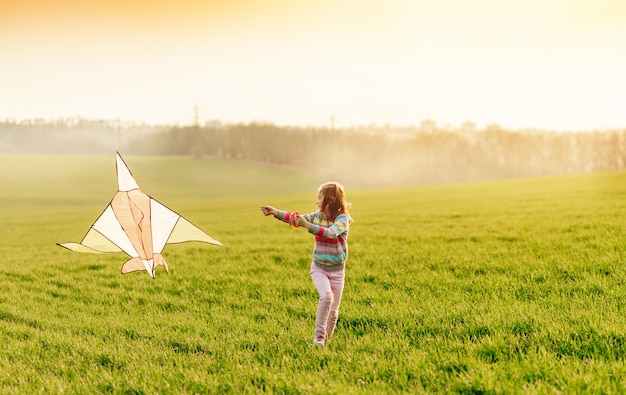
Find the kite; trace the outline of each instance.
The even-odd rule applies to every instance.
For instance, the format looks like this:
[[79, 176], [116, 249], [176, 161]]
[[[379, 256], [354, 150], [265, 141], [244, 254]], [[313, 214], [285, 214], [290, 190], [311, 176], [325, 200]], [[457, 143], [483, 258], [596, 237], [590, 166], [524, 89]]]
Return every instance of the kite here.
[[214, 245], [223, 246], [221, 242], [213, 238], [177, 213], [150, 197], [141, 190], [118, 152], [116, 158], [118, 185], [118, 191], [104, 211], [91, 227], [80, 243], [69, 242], [57, 245], [77, 252], [103, 254], [123, 251], [131, 257], [122, 266], [120, 273], [124, 274], [145, 269], [154, 279], [157, 266], [163, 266], [166, 272], [169, 273], [168, 266], [162, 254], [165, 244], [192, 241], [206, 242]]

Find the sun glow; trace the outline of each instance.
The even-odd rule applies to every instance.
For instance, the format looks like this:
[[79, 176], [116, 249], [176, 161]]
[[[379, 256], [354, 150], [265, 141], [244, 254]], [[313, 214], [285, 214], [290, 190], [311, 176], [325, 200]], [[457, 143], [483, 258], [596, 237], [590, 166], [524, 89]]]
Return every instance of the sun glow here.
[[325, 124], [334, 113], [337, 126], [374, 123], [415, 124], [427, 118], [455, 125], [468, 120], [481, 124], [498, 123], [509, 128], [528, 127], [563, 129], [626, 127], [626, 114], [618, 108], [626, 91], [626, 43], [621, 38], [626, 34], [626, 5], [616, 1], [512, 1], [481, 0], [477, 2], [408, 0], [356, 2], [260, 0], [216, 1], [107, 1], [85, 2], [57, 0], [2, 3], [0, 14], [1, 75], [9, 76], [0, 93], [0, 118], [51, 118], [72, 115], [143, 120], [151, 122], [186, 122], [197, 104], [203, 118], [237, 122], [263, 120], [281, 124]]

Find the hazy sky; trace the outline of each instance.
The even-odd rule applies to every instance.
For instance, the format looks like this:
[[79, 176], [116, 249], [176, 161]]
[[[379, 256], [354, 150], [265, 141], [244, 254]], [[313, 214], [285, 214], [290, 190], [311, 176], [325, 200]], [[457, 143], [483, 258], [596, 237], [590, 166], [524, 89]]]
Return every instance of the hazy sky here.
[[197, 103], [201, 120], [217, 119], [229, 122], [269, 121], [281, 125], [327, 125], [332, 113], [337, 126], [374, 123], [415, 124], [426, 118], [457, 127], [463, 121], [475, 121], [479, 127], [493, 122], [511, 128], [528, 127], [567, 129], [626, 127], [626, 0], [223, 0], [0, 0], [0, 118], [53, 118], [77, 115], [92, 118], [118, 118], [159, 123], [191, 123]]

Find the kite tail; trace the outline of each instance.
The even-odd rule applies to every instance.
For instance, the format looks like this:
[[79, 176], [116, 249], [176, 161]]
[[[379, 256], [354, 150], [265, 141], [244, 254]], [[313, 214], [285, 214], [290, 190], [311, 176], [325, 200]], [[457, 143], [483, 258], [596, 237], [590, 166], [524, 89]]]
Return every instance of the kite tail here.
[[156, 270], [156, 267], [161, 266], [163, 266], [167, 274], [168, 273], [169, 275], [169, 269], [167, 264], [163, 256], [159, 253], [154, 253], [153, 257], [154, 261], [154, 270]]
[[143, 262], [141, 258], [136, 257], [128, 260], [123, 264], [121, 270], [121, 274], [125, 274], [136, 271], [145, 270], [147, 270], [146, 269]]

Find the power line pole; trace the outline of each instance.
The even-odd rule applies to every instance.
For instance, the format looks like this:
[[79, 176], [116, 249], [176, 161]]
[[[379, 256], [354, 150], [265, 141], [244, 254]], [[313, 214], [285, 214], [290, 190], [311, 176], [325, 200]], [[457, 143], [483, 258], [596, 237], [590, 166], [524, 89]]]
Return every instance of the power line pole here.
[[200, 131], [199, 108], [198, 104], [196, 102], [194, 110], [194, 125], [192, 131], [190, 153], [195, 157], [200, 157], [200, 149], [199, 145], [200, 135], [199, 137]]
[[116, 121], [117, 127], [118, 140], [118, 144], [117, 151], [118, 151], [118, 153], [121, 148], [121, 131], [120, 122], [120, 118], [118, 117]]

